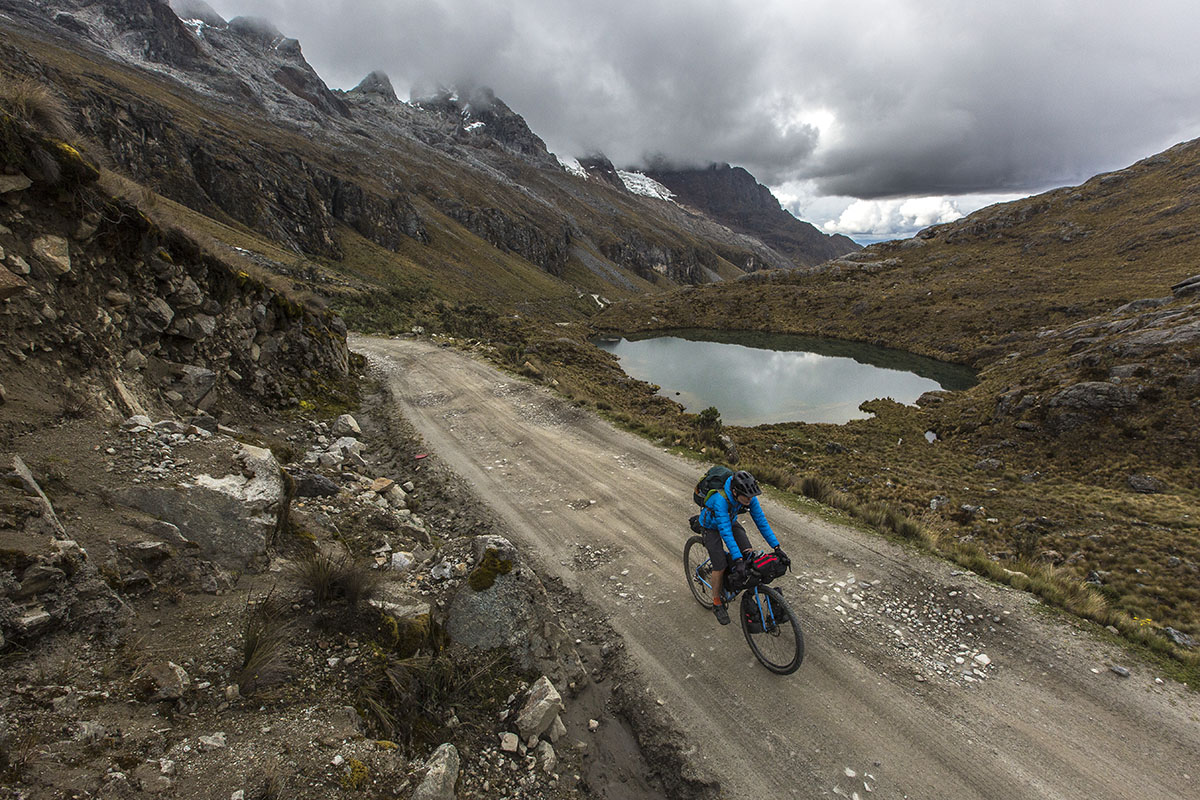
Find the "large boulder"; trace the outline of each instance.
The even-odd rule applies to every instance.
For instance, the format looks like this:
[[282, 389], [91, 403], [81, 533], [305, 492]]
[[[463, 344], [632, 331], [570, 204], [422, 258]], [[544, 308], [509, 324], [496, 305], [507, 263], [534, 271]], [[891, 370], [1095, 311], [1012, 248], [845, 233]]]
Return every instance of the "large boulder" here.
[[332, 433], [334, 437], [352, 437], [356, 438], [362, 435], [361, 429], [355, 418], [349, 414], [342, 414], [335, 421], [332, 428]]
[[[548, 611], [550, 604], [544, 587], [533, 572], [496, 557], [494, 548], [489, 548], [484, 555], [493, 554], [491, 559], [509, 565], [509, 571], [491, 570], [490, 581], [465, 581], [451, 602], [446, 621], [446, 631], [453, 641], [475, 649], [505, 648], [524, 669], [538, 669], [556, 681], [573, 680], [582, 670], [581, 662], [564, 630]], [[481, 589], [472, 588], [473, 582]]]
[[286, 512], [286, 492], [281, 468], [269, 450], [243, 444], [236, 457], [238, 472], [217, 478], [207, 475], [197, 476], [194, 483], [167, 487], [132, 487], [118, 495], [123, 502], [177, 528], [186, 539], [199, 546], [204, 556], [226, 567], [240, 569], [250, 566], [264, 555], [282, 517]]

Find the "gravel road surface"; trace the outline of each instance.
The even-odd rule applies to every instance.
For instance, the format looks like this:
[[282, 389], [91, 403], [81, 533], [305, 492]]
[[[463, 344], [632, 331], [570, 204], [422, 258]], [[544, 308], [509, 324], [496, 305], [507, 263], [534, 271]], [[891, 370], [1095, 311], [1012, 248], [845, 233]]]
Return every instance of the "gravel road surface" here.
[[796, 569], [776, 583], [801, 616], [808, 650], [799, 672], [785, 678], [771, 674], [755, 661], [736, 623], [723, 628], [690, 597], [680, 559], [691, 513], [690, 489], [705, 467], [616, 428], [539, 386], [499, 372], [479, 359], [425, 340], [357, 337], [351, 346], [366, 355], [390, 386], [397, 408], [427, 441], [431, 452], [469, 481], [546, 573], [561, 577], [611, 620], [652, 694], [646, 698], [694, 740], [696, 768], [720, 777], [722, 798], [999, 798], [1175, 798], [1200, 796], [1200, 696], [1156, 677], [1154, 670], [1017, 593], [865, 532], [790, 510], [769, 494], [763, 506]]

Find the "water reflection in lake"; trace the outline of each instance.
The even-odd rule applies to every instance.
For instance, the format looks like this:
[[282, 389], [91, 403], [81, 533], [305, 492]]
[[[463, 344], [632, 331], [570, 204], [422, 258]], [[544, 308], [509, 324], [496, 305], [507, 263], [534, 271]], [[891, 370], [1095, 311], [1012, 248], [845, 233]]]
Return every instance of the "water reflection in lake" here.
[[749, 426], [790, 421], [837, 423], [870, 416], [857, 408], [864, 401], [885, 396], [910, 405], [927, 390], [959, 390], [975, 384], [974, 372], [968, 368], [863, 343], [789, 335], [718, 332], [688, 329], [663, 332], [643, 337], [597, 340], [595, 344], [619, 357], [622, 369], [631, 376], [659, 385], [662, 393], [683, 404], [691, 413], [716, 405], [725, 424]]

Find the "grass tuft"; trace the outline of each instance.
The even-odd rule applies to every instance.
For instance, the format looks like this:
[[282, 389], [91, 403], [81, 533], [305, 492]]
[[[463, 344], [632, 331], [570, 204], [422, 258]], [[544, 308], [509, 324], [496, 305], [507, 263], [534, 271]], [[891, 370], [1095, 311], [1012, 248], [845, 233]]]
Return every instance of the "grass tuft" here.
[[285, 647], [292, 623], [285, 617], [286, 605], [272, 592], [256, 602], [248, 597], [243, 614], [242, 627], [241, 663], [236, 679], [240, 691], [248, 696], [258, 689], [278, 683], [286, 676], [288, 668]]
[[300, 587], [310, 592], [316, 605], [320, 607], [336, 602], [342, 602], [352, 607], [357, 607], [376, 597], [379, 591], [381, 580], [379, 575], [368, 563], [355, 561], [348, 555], [336, 556], [332, 554], [314, 551], [301, 560], [294, 571], [295, 578]]
[[0, 107], [13, 116], [27, 123], [48, 136], [61, 140], [74, 139], [76, 133], [67, 104], [59, 95], [43, 84], [27, 78], [11, 80], [0, 79]]

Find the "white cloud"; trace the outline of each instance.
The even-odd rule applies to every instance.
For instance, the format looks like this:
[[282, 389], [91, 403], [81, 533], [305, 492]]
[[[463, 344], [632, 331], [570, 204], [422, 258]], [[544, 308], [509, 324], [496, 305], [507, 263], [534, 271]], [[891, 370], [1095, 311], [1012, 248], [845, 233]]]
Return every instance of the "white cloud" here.
[[841, 233], [863, 244], [909, 237], [925, 227], [959, 219], [985, 206], [1011, 201], [1028, 195], [1015, 193], [948, 195], [866, 200], [834, 195], [821, 195], [815, 181], [792, 181], [770, 188], [784, 207], [797, 217], [813, 224], [828, 234]]
[[918, 197], [887, 200], [856, 200], [843, 210], [838, 218], [824, 222], [821, 227], [828, 233], [840, 233], [851, 236], [858, 235], [878, 236], [895, 234], [899, 232], [914, 232], [930, 225], [954, 221], [964, 216], [956, 201], [946, 197]]

